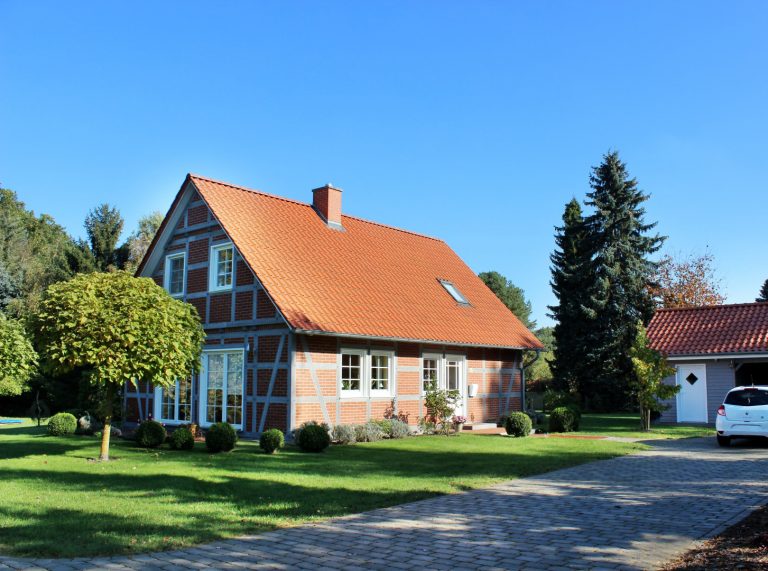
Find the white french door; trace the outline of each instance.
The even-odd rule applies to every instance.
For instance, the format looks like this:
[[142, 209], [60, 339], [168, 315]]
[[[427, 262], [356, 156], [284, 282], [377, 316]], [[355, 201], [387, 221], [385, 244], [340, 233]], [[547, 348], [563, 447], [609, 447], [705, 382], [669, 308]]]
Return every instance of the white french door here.
[[446, 355], [445, 362], [444, 388], [447, 390], [455, 390], [459, 392], [460, 398], [454, 409], [454, 415], [465, 415], [466, 385], [464, 376], [465, 360], [463, 356], [458, 356]]
[[225, 350], [207, 351], [203, 353], [200, 377], [200, 407], [199, 416], [201, 426], [208, 426], [217, 422], [227, 422], [236, 428], [242, 429], [243, 423], [244, 363], [244, 352], [241, 348], [236, 350]]

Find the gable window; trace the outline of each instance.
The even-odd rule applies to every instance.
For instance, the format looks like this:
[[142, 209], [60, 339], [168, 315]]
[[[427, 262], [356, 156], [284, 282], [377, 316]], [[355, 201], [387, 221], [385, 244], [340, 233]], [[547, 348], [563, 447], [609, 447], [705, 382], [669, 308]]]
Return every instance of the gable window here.
[[171, 296], [178, 297], [183, 295], [184, 291], [185, 261], [185, 253], [171, 254], [166, 257], [164, 282], [165, 280], [165, 289]]
[[341, 390], [343, 395], [352, 396], [362, 395], [362, 379], [364, 352], [355, 350], [345, 350], [342, 352], [341, 367]]
[[237, 428], [242, 428], [243, 420], [244, 353], [242, 349], [223, 351], [212, 351], [204, 352], [200, 379], [201, 383], [200, 392], [200, 417], [202, 426], [208, 426], [217, 422], [227, 422]]
[[425, 356], [422, 360], [422, 391], [425, 393], [431, 390], [435, 390], [438, 386], [439, 382], [439, 357], [435, 356]]
[[190, 377], [189, 379], [178, 380], [172, 385], [166, 388], [156, 387], [155, 392], [155, 418], [161, 422], [172, 423], [170, 424], [179, 423], [191, 422], [192, 390], [192, 381]]
[[232, 244], [214, 245], [211, 250], [210, 265], [209, 291], [221, 291], [231, 289], [233, 285], [234, 255], [234, 250]]
[[439, 280], [441, 284], [445, 289], [451, 296], [455, 301], [463, 305], [470, 305], [467, 299], [459, 290], [456, 285], [451, 282], [444, 280]]

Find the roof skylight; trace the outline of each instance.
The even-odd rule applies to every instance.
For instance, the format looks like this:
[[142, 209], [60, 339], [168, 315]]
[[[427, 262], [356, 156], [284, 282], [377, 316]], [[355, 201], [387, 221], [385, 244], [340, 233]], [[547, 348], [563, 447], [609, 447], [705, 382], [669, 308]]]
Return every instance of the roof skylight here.
[[454, 284], [448, 281], [444, 280], [439, 280], [441, 284], [445, 289], [453, 298], [457, 302], [464, 305], [469, 305], [469, 301], [467, 299], [458, 289]]

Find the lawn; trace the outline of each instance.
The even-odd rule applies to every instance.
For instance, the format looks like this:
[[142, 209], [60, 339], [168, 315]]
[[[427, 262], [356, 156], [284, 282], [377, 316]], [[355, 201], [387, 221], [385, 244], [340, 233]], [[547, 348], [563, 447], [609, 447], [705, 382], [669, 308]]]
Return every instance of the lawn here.
[[201, 443], [191, 452], [145, 451], [124, 440], [113, 441], [112, 454], [118, 460], [104, 464], [88, 461], [98, 454], [98, 440], [90, 437], [51, 438], [35, 426], [0, 426], [0, 553], [24, 556], [74, 556], [141, 552], [177, 548], [214, 540], [407, 502], [629, 453], [644, 446], [621, 442], [538, 438], [514, 439], [493, 435], [431, 436], [334, 447], [321, 454], [307, 454], [290, 447], [274, 456], [263, 455], [254, 443], [242, 441], [233, 453], [209, 455]]
[[611, 413], [609, 414], [584, 414], [581, 421], [580, 434], [649, 439], [666, 439], [711, 436], [715, 434], [714, 428], [702, 426], [652, 423], [650, 432], [640, 432], [640, 420], [638, 414], [624, 413]]

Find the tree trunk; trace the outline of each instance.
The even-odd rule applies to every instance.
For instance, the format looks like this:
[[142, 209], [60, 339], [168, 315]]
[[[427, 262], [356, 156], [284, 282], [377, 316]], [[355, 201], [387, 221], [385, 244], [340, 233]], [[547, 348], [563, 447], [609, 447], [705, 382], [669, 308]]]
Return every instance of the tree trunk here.
[[641, 412], [641, 431], [646, 432], [650, 432], [650, 418], [651, 410], [645, 407], [641, 407], [640, 414]]
[[100, 461], [109, 461], [109, 451], [111, 432], [111, 425], [113, 409], [114, 389], [113, 385], [110, 383], [106, 390], [105, 402], [103, 403], [104, 423], [102, 435], [102, 439], [99, 458]]

